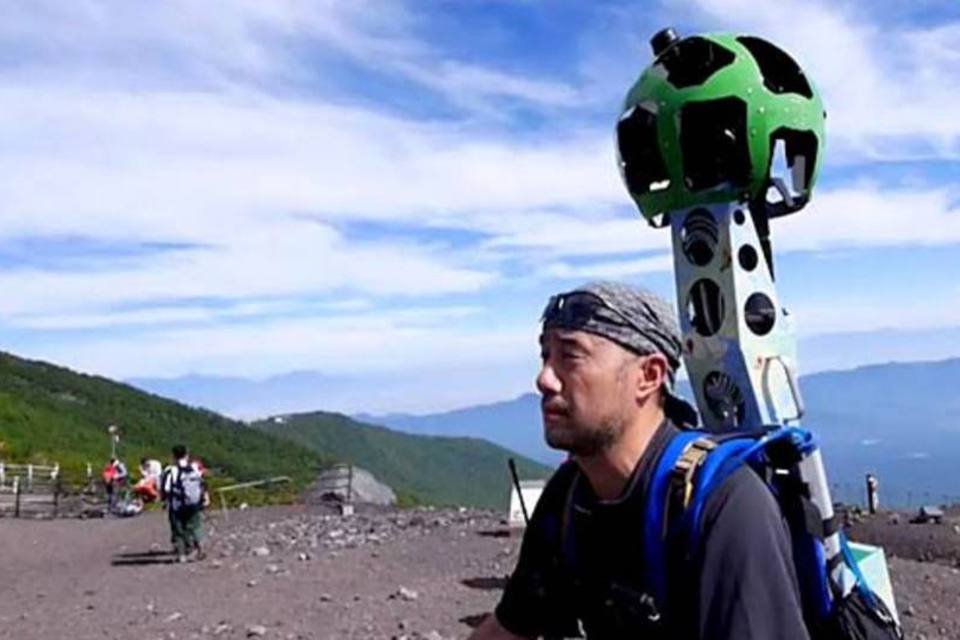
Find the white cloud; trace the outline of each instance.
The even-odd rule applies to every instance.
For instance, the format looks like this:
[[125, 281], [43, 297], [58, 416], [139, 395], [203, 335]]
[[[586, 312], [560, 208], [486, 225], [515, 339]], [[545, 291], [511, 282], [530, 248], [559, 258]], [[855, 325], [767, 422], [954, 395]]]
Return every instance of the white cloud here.
[[[140, 268], [113, 271], [77, 272], [22, 270], [0, 272], [0, 289], [6, 293], [0, 300], [0, 310], [12, 324], [31, 321], [31, 315], [69, 314], [86, 309], [108, 309], [133, 302], [197, 298], [252, 298], [318, 295], [340, 290], [383, 296], [393, 294], [431, 296], [460, 291], [473, 291], [493, 283], [497, 274], [456, 265], [455, 257], [439, 258], [428, 249], [397, 243], [346, 243], [334, 230], [316, 223], [283, 219], [269, 225], [246, 225], [244, 237], [228, 237], [229, 244], [203, 249], [168, 253], [152, 259]], [[238, 229], [233, 228], [225, 236], [236, 236]]]
[[230, 372], [235, 375], [255, 377], [293, 370], [314, 370], [333, 375], [393, 372], [399, 376], [408, 371], [424, 372], [448, 367], [453, 356], [459, 369], [501, 363], [506, 367], [518, 362], [531, 362], [536, 352], [536, 325], [487, 327], [464, 321], [475, 311], [456, 307], [435, 309], [303, 318], [273, 319], [255, 323], [149, 330], [130, 335], [102, 337], [80, 343], [53, 341], [33, 348], [28, 355], [119, 378], [179, 375], [187, 371], [199, 373]]
[[[611, 123], [575, 119], [579, 102], [588, 110], [649, 58], [631, 60], [602, 46], [624, 46], [625, 33], [591, 34], [577, 77], [562, 80], [527, 75], [452, 57], [419, 35], [430, 15], [402, 2], [236, 2], [220, 6], [185, 1], [141, 5], [86, 1], [0, 5], [0, 45], [25, 53], [1, 71], [0, 168], [0, 240], [77, 235], [123, 242], [181, 242], [201, 247], [113, 263], [95, 273], [0, 269], [0, 309], [7, 327], [38, 329], [140, 328], [137, 335], [94, 338], [82, 343], [50, 343], [42, 356], [119, 376], [229, 370], [266, 373], [341, 361], [372, 369], [391, 361], [432, 368], [462, 355], [464, 364], [490, 362], [526, 347], [526, 333], [453, 327], [463, 318], [448, 315], [442, 324], [343, 322], [342, 312], [374, 310], [391, 296], [438, 297], [453, 293], [474, 294], [501, 283], [504, 262], [519, 259], [529, 266], [529, 278], [619, 277], [669, 269], [669, 231], [650, 229], [633, 209], [615, 169]], [[798, 56], [828, 96], [830, 153], [851, 161], [955, 153], [960, 120], [945, 111], [957, 102], [958, 24], [887, 33], [840, 8], [794, 2], [776, 8], [744, 2], [704, 0], [684, 5], [701, 21], [766, 35]], [[940, 245], [960, 242], [960, 213], [949, 189], [862, 183], [818, 192], [808, 210], [773, 224], [777, 252], [863, 247]], [[456, 108], [443, 120], [395, 116], [363, 91], [327, 94], [325, 71], [333, 59], [402, 78], [429, 90]], [[818, 321], [807, 332], [864, 327], [862, 317], [893, 319], [882, 303], [803, 310]], [[356, 240], [347, 223], [371, 221], [406, 227], [415, 239]], [[521, 102], [538, 126], [519, 135], [491, 107], [506, 99]], [[895, 316], [909, 325], [933, 326], [960, 321], [953, 302], [931, 315], [907, 309]], [[488, 237], [466, 247], [449, 246], [437, 229], [473, 230]], [[215, 298], [222, 306], [170, 306], [170, 299]], [[345, 296], [343, 309], [320, 308], [303, 299]], [[613, 85], [596, 68], [619, 64]], [[563, 121], [543, 127], [557, 107], [566, 109]], [[920, 138], [920, 146], [897, 146], [905, 138]], [[639, 259], [624, 257], [636, 252], [661, 254]]]
[[960, 211], [954, 190], [946, 188], [885, 188], [869, 182], [816, 194], [807, 208], [771, 224], [775, 250], [782, 251], [899, 246], [940, 246], [960, 243]]
[[541, 273], [542, 277], [569, 279], [574, 278], [582, 278], [617, 279], [640, 274], [673, 271], [673, 254], [665, 254], [636, 260], [605, 261], [582, 264], [572, 264], [564, 262], [556, 262], [546, 265]]
[[856, 292], [848, 298], [806, 301], [801, 308], [797, 309], [799, 316], [795, 321], [797, 332], [803, 336], [850, 332], [866, 332], [890, 329], [905, 331], [920, 331], [947, 328], [960, 326], [960, 295], [939, 297], [933, 304], [921, 304], [911, 300], [898, 301], [890, 296], [864, 297], [862, 292]]

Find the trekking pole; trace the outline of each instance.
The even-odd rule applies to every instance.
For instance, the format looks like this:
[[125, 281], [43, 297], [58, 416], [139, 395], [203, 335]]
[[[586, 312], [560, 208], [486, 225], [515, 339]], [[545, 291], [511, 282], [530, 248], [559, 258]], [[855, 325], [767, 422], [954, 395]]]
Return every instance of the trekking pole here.
[[525, 525], [529, 525], [529, 518], [522, 493], [514, 459], [509, 457], [508, 462], [509, 469], [512, 477], [512, 481], [517, 492], [522, 512], [524, 519]]

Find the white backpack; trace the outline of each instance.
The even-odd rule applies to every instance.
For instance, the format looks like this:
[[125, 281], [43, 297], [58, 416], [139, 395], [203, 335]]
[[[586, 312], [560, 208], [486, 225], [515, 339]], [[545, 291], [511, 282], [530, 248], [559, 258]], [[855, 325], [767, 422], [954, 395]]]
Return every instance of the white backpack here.
[[197, 467], [191, 464], [185, 467], [176, 466], [172, 472], [176, 474], [172, 479], [172, 487], [171, 496], [175, 502], [174, 507], [189, 507], [202, 506], [205, 489], [203, 477]]

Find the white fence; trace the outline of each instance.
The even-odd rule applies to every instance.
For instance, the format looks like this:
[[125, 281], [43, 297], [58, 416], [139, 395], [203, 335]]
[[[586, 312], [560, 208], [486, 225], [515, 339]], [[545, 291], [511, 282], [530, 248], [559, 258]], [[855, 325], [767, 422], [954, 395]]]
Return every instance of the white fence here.
[[0, 515], [7, 514], [19, 517], [26, 515], [58, 515], [61, 490], [59, 464], [52, 465], [14, 464], [0, 462]]

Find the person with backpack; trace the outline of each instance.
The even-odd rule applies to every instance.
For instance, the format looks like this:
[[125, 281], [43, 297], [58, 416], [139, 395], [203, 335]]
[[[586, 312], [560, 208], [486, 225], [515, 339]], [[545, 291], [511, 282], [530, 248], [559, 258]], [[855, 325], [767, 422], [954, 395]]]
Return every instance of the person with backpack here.
[[207, 502], [207, 495], [203, 474], [190, 460], [186, 446], [178, 444], [172, 448], [173, 462], [164, 471], [161, 478], [161, 492], [167, 507], [172, 541], [179, 563], [204, 559], [200, 543], [203, 537], [202, 524], [202, 512]]
[[[696, 422], [696, 411], [672, 392], [682, 353], [679, 330], [670, 304], [645, 289], [602, 281], [551, 297], [542, 317], [541, 349], [542, 366], [535, 383], [541, 395], [544, 435], [549, 446], [572, 454], [548, 482], [525, 532], [517, 565], [492, 616], [488, 616], [470, 637], [476, 640], [565, 637], [724, 640], [807, 640], [789, 531], [773, 496], [760, 477], [745, 465], [732, 473], [707, 497], [696, 545], [666, 533], [677, 513], [655, 513], [648, 498], [663, 483], [656, 473], [658, 462], [681, 432]], [[644, 552], [651, 537], [664, 538], [663, 553], [653, 558]], [[658, 593], [653, 582], [659, 571], [668, 577], [665, 593]]]

